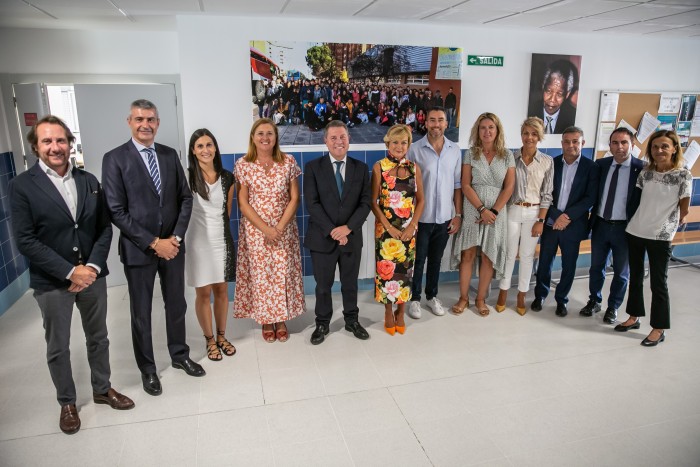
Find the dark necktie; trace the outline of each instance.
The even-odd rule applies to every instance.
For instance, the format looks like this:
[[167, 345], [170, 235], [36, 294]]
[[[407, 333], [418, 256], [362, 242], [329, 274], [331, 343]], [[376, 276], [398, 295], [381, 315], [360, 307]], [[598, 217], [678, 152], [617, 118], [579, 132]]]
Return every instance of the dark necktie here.
[[148, 167], [149, 173], [154, 183], [156, 190], [159, 195], [161, 194], [161, 182], [157, 165], [154, 152], [151, 148], [144, 148], [143, 150], [147, 155]]
[[335, 161], [334, 164], [336, 165], [335, 176], [339, 195], [343, 196], [342, 195], [343, 187], [344, 182], [342, 177], [341, 170], [342, 164], [345, 162], [341, 161]]
[[616, 189], [618, 181], [619, 174], [620, 164], [616, 164], [616, 166], [611, 178], [610, 182], [606, 201], [603, 214], [603, 218], [606, 220], [610, 220], [612, 216], [613, 207], [615, 196]]

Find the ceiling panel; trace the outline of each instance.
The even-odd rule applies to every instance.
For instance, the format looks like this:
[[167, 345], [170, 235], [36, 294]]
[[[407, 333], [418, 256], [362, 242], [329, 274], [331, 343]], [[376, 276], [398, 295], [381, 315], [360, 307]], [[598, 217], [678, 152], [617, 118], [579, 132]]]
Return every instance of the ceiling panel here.
[[611, 19], [624, 18], [633, 21], [641, 21], [683, 13], [694, 9], [693, 7], [685, 6], [656, 5], [652, 4], [644, 4], [631, 6], [620, 10], [605, 13], [601, 13], [595, 16], [597, 17]]
[[605, 29], [604, 32], [609, 33], [639, 34], [645, 34], [667, 30], [669, 27], [662, 25], [655, 25], [643, 22], [635, 23], [612, 28], [613, 29]]
[[655, 33], [649, 33], [653, 36], [676, 37], [691, 37], [695, 36], [700, 37], [700, 25], [696, 25], [694, 26], [663, 30]]
[[[279, 13], [287, 0], [266, 0], [262, 1], [244, 0], [203, 0], [206, 13], [217, 13], [233, 15], [235, 14], [252, 15], [275, 15]], [[322, 8], [323, 4], [321, 2], [319, 8]]]
[[367, 4], [367, 0], [328, 0], [321, 8], [316, 0], [291, 0], [284, 10], [284, 15], [324, 16], [327, 17], [344, 18], [351, 17], [357, 11]]
[[573, 21], [549, 25], [543, 28], [546, 31], [578, 32], [591, 32], [605, 28], [618, 27], [627, 24], [627, 22], [614, 20], [608, 20], [588, 19], [584, 18]]
[[507, 15], [513, 15], [514, 13], [502, 10], [486, 9], [482, 9], [477, 12], [471, 11], [450, 10], [430, 18], [430, 21], [436, 21], [463, 24], [482, 24]]
[[[131, 14], [143, 11], [154, 12], [152, 11], [170, 12], [191, 13], [200, 11], [198, 0], [115, 0], [111, 0], [117, 5]], [[107, 4], [107, 0], [102, 0]]]
[[357, 14], [356, 17], [383, 19], [390, 19], [394, 18], [403, 19], [420, 19], [438, 12], [445, 9], [445, 6], [436, 6], [431, 3], [427, 2], [414, 3], [409, 7], [402, 3], [400, 8], [396, 2], [378, 2], [370, 5]]
[[[64, 9], [84, 9], [96, 11], [105, 11], [114, 10], [116, 9], [105, 0], [102, 1], [88, 0], [26, 0], [30, 3], [47, 11]], [[17, 3], [23, 3], [19, 0], [12, 0]], [[116, 4], [120, 0], [114, 0]]]
[[700, 7], [700, 0], [657, 0], [653, 2], [657, 4], [680, 5], [684, 5], [691, 6]]
[[683, 26], [700, 25], [700, 10], [696, 10], [677, 15], [668, 16], [660, 18], [649, 20], [648, 22], [656, 24], [663, 24], [669, 26]]

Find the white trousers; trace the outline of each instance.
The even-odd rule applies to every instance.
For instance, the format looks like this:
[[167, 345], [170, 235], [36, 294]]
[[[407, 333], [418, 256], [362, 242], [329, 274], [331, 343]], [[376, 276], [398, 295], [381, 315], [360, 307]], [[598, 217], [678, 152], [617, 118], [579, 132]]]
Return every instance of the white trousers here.
[[532, 227], [537, 220], [539, 212], [539, 206], [525, 207], [511, 204], [508, 208], [508, 215], [505, 275], [499, 284], [500, 290], [508, 290], [511, 285], [511, 280], [516, 258], [519, 254], [518, 292], [528, 292], [533, 266], [534, 253], [540, 237], [532, 237]]

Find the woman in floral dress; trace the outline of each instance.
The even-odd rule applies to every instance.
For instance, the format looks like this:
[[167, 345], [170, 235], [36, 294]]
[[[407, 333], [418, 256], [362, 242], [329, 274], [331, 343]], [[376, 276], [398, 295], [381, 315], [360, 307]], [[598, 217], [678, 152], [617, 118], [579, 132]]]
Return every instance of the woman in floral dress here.
[[248, 153], [235, 164], [235, 177], [238, 184], [239, 204], [242, 217], [239, 229], [239, 244], [236, 276], [237, 280], [234, 302], [234, 318], [252, 318], [262, 325], [263, 338], [268, 342], [285, 342], [289, 336], [285, 322], [303, 313], [305, 309], [299, 237], [295, 214], [299, 204], [299, 186], [297, 178], [302, 172], [293, 157], [282, 153], [279, 147], [277, 128], [270, 119], [259, 119], [254, 123], [250, 133]]
[[[375, 300], [385, 305], [385, 329], [391, 335], [405, 332], [404, 309], [411, 296], [411, 285], [415, 255], [415, 238], [419, 219], [423, 210], [423, 191], [419, 166], [405, 159], [412, 140], [411, 128], [405, 125], [393, 125], [384, 138], [388, 150], [387, 156], [374, 165], [372, 175], [372, 210], [376, 218], [375, 231], [376, 270], [375, 281]], [[392, 308], [397, 305], [396, 311]]]

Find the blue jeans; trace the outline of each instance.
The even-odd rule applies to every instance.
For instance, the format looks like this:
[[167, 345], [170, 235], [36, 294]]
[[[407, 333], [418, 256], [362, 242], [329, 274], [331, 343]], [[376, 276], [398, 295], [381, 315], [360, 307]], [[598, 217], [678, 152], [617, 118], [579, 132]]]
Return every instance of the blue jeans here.
[[449, 221], [442, 224], [428, 223], [419, 223], [416, 241], [416, 253], [414, 265], [412, 288], [412, 301], [420, 301], [424, 266], [427, 258], [426, 282], [425, 291], [427, 300], [429, 300], [437, 296], [441, 260], [449, 238], [448, 229]]

